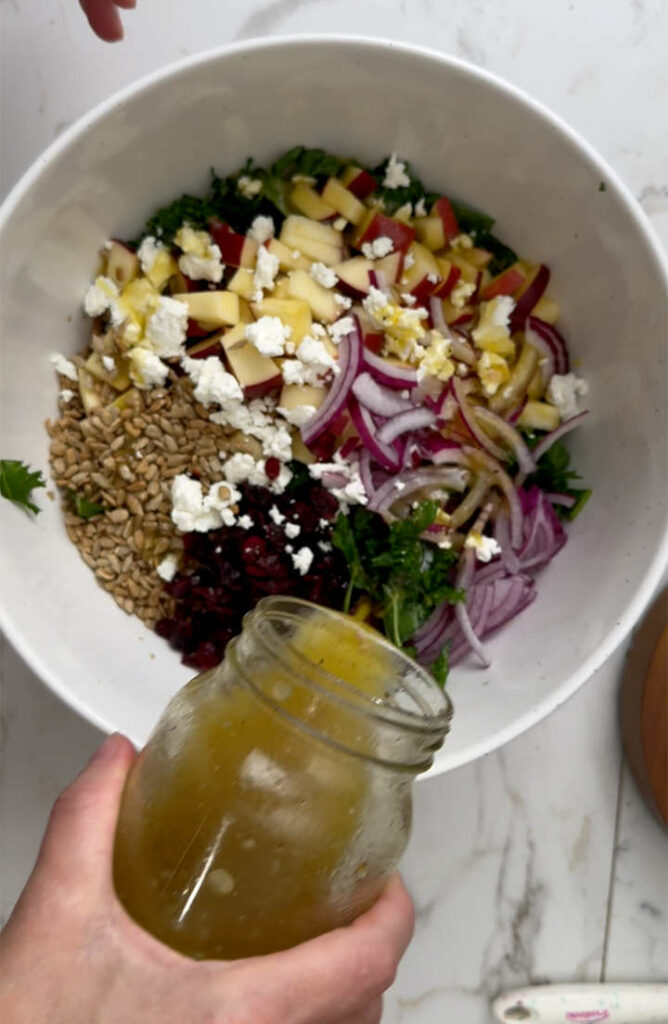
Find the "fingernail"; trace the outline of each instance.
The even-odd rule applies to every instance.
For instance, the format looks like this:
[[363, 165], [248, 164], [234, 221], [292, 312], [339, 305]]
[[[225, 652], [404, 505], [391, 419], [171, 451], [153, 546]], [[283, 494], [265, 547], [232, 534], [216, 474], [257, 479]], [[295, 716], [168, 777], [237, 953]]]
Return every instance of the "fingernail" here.
[[123, 739], [122, 734], [115, 732], [106, 738], [93, 754], [88, 763], [93, 763], [99, 761], [106, 761], [113, 760], [116, 756]]

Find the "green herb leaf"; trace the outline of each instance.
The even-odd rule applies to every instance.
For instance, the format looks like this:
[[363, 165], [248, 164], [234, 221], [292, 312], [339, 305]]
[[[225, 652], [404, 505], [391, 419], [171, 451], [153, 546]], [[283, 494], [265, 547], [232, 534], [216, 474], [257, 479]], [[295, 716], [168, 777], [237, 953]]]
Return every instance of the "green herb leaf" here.
[[517, 254], [490, 232], [495, 223], [494, 218], [463, 203], [450, 200], [461, 231], [471, 235], [477, 246], [492, 253], [493, 257], [488, 269], [493, 276], [500, 273], [517, 261]]
[[599, 182], [598, 191], [601, 192], [605, 192], [607, 191], [607, 187], [604, 181]]
[[405, 164], [406, 172], [410, 180], [409, 185], [397, 188], [387, 188], [383, 185], [390, 157], [369, 172], [376, 179], [378, 186], [374, 194], [383, 201], [383, 211], [391, 215], [407, 203], [416, 204], [421, 200], [425, 201], [425, 206], [429, 207], [437, 200], [438, 194], [429, 192], [419, 178], [413, 173], [409, 163]]
[[142, 238], [148, 235], [154, 235], [166, 244], [171, 244], [176, 234], [184, 222], [188, 222], [193, 228], [200, 229], [205, 228], [208, 218], [214, 214], [214, 210], [208, 197], [200, 198], [184, 193], [180, 198], [160, 209], [149, 219], [142, 233]]
[[68, 490], [68, 495], [72, 501], [73, 509], [77, 515], [84, 519], [88, 519], [105, 512], [105, 507], [95, 503], [84, 496], [79, 495], [72, 490]]
[[449, 651], [450, 645], [448, 642], [443, 648], [437, 658], [429, 668], [436, 681], [444, 689], [449, 669]]
[[[572, 483], [581, 479], [580, 475], [570, 467], [570, 453], [563, 442], [557, 440], [539, 460], [536, 472], [527, 479], [526, 488], [535, 485], [548, 493], [560, 493], [568, 495], [576, 499], [575, 505], [569, 509], [562, 506], [556, 506], [555, 511], [560, 518], [572, 521], [579, 515], [592, 493], [591, 489], [573, 487]], [[530, 448], [534, 448], [542, 436], [532, 431], [525, 431], [524, 436]]]
[[30, 500], [33, 489], [47, 487], [41, 471], [33, 471], [28, 465], [18, 460], [0, 460], [0, 494], [7, 499], [25, 507], [37, 515], [42, 510]]
[[452, 575], [457, 556], [454, 552], [438, 548], [420, 537], [434, 521], [439, 506], [434, 501], [424, 501], [407, 518], [388, 525], [380, 516], [360, 507], [347, 516], [339, 513], [332, 536], [333, 543], [347, 560], [350, 578], [343, 611], [349, 611], [356, 592], [367, 595], [376, 609], [379, 620], [387, 637], [398, 646], [406, 650], [406, 645], [436, 607], [446, 600], [454, 604], [464, 599], [464, 593], [453, 586]]

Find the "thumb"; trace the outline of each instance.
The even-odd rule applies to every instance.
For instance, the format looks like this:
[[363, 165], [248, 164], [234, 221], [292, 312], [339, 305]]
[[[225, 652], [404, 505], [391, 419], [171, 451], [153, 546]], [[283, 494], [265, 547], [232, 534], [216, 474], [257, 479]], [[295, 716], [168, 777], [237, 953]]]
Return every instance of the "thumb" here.
[[113, 734], [105, 740], [93, 755], [85, 769], [61, 794], [54, 805], [38, 858], [35, 875], [46, 872], [64, 882], [74, 880], [107, 886], [111, 886], [111, 865], [114, 837], [121, 796], [126, 777], [135, 756], [134, 748], [127, 738], [119, 734]]

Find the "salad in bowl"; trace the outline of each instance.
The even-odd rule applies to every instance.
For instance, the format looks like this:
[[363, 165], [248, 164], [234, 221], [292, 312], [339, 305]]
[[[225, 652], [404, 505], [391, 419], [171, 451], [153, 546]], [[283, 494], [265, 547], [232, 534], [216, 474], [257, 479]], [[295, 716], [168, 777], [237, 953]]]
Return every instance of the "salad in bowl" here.
[[246, 612], [268, 593], [292, 594], [347, 612], [377, 627], [445, 682], [449, 667], [464, 659], [487, 667], [484, 639], [523, 611], [536, 598], [539, 572], [566, 544], [568, 522], [579, 513], [591, 492], [580, 485], [562, 438], [583, 422], [587, 383], [573, 372], [546, 265], [526, 262], [493, 234], [493, 218], [442, 192], [430, 192], [396, 153], [374, 167], [300, 145], [263, 168], [250, 159], [237, 173], [213, 179], [206, 195], [184, 195], [156, 212], [135, 239], [109, 239], [82, 302], [91, 325], [88, 348], [75, 358], [51, 357], [59, 377], [59, 416], [48, 423], [52, 472], [61, 492], [67, 532], [98, 581], [127, 613], [137, 615], [177, 650], [186, 664], [201, 670], [217, 665]]

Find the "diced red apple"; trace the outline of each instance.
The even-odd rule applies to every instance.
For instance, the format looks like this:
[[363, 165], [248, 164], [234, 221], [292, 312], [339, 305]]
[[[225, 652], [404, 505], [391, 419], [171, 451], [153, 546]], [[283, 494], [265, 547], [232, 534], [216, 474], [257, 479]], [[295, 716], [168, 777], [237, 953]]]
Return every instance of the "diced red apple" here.
[[229, 291], [202, 291], [175, 294], [174, 298], [185, 303], [188, 308], [189, 316], [200, 324], [213, 330], [220, 327], [237, 324], [240, 320], [239, 301], [239, 296]]
[[277, 257], [279, 261], [279, 268], [283, 271], [288, 271], [298, 269], [309, 269], [312, 261], [297, 251], [289, 248], [276, 238], [272, 238], [266, 243], [266, 247], [269, 252]]
[[432, 215], [439, 216], [442, 222], [444, 235], [446, 243], [450, 242], [454, 238], [460, 233], [458, 223], [450, 202], [446, 197], [440, 197], [434, 204], [432, 211]]
[[137, 276], [139, 261], [136, 253], [121, 241], [113, 239], [107, 257], [107, 276], [121, 289]]
[[284, 325], [290, 327], [291, 331], [290, 340], [297, 345], [307, 335], [311, 334], [312, 324], [311, 309], [306, 301], [295, 299], [279, 299], [272, 297], [266, 297], [260, 302], [251, 304], [251, 309], [257, 320], [264, 316], [276, 316], [282, 321]]
[[417, 237], [421, 244], [431, 251], [437, 251], [443, 249], [446, 244], [443, 222], [439, 216], [431, 216], [429, 217], [417, 218], [413, 221]]
[[168, 284], [170, 295], [199, 290], [197, 283], [182, 273], [182, 272], [177, 266], [174, 273], [170, 278]]
[[280, 240], [289, 250], [297, 250], [314, 261], [319, 261], [331, 266], [339, 262], [343, 254], [342, 249], [341, 234], [328, 224], [318, 222], [302, 216], [290, 215], [284, 220], [281, 231]]
[[364, 243], [371, 242], [380, 237], [388, 237], [393, 243], [394, 251], [404, 252], [409, 248], [415, 237], [415, 231], [413, 227], [402, 222], [395, 220], [376, 210], [369, 210], [358, 226], [354, 242], [355, 247], [360, 249]]
[[309, 385], [287, 384], [283, 384], [278, 401], [278, 406], [290, 411], [302, 406], [310, 406], [317, 409], [322, 405], [327, 394], [327, 388], [317, 387]]
[[442, 278], [442, 282], [437, 286], [433, 293], [437, 297], [444, 299], [450, 295], [461, 275], [460, 269], [448, 260], [436, 257], [440, 277]]
[[243, 267], [239, 267], [227, 285], [228, 290], [248, 300], [252, 300], [255, 290], [253, 271]]
[[251, 310], [250, 304], [245, 298], [239, 297], [239, 323], [246, 324], [254, 322], [255, 318]]
[[369, 332], [364, 335], [363, 342], [365, 347], [369, 349], [372, 353], [379, 354], [381, 353], [385, 343], [385, 339], [383, 333], [373, 332]]
[[219, 338], [230, 369], [242, 388], [246, 399], [259, 398], [280, 387], [282, 380], [280, 368], [274, 360], [260, 353], [256, 347], [244, 339], [245, 325], [239, 325]]
[[402, 278], [402, 288], [414, 295], [418, 300], [423, 301], [432, 294], [442, 281], [436, 259], [432, 252], [418, 242], [413, 242], [408, 252], [412, 257], [412, 264], [405, 272]]
[[454, 307], [447, 298], [443, 302], [443, 312], [445, 321], [449, 325], [460, 325], [469, 322], [472, 318], [474, 311], [472, 306], [467, 305], [463, 307]]
[[374, 178], [368, 171], [357, 166], [350, 166], [346, 168], [341, 177], [343, 185], [351, 191], [358, 199], [363, 200], [373, 193], [377, 189], [377, 184]]
[[291, 298], [304, 300], [309, 306], [315, 318], [325, 323], [331, 323], [339, 317], [341, 309], [335, 298], [334, 293], [317, 282], [304, 270], [296, 270], [291, 273], [288, 280], [288, 293]]
[[548, 323], [553, 325], [557, 323], [559, 319], [561, 310], [558, 302], [550, 297], [543, 295], [536, 304], [532, 311], [532, 315]]
[[525, 404], [518, 418], [517, 423], [520, 427], [535, 430], [539, 430], [549, 432], [559, 427], [560, 417], [558, 409], [545, 402], [529, 400]]
[[130, 386], [130, 380], [127, 370], [127, 364], [123, 357], [117, 355], [114, 358], [114, 366], [111, 371], [107, 370], [102, 360], [102, 356], [96, 352], [92, 352], [85, 363], [85, 369], [94, 377], [108, 384], [121, 393]]
[[210, 356], [222, 357], [221, 340], [221, 333], [207, 336], [207, 337], [191, 346], [187, 350], [187, 355], [192, 358], [206, 358]]
[[341, 291], [353, 297], [358, 298], [369, 293], [370, 287], [369, 273], [374, 269], [374, 262], [362, 256], [354, 257], [336, 265], [332, 268], [338, 277]]
[[483, 298], [489, 300], [495, 297], [511, 295], [524, 283], [525, 277], [516, 267], [510, 267], [505, 270], [495, 277], [483, 291]]
[[312, 186], [304, 183], [299, 183], [290, 191], [289, 198], [290, 204], [303, 215], [315, 221], [324, 221], [336, 216], [336, 210], [324, 200]]
[[376, 271], [381, 271], [388, 283], [392, 284], [398, 282], [402, 276], [404, 263], [404, 253], [400, 251], [396, 251], [378, 260], [374, 261], [373, 268]]
[[487, 250], [474, 246], [468, 249], [463, 249], [461, 252], [462, 257], [478, 271], [484, 270], [492, 260], [493, 254]]
[[230, 266], [250, 268], [255, 267], [258, 245], [254, 240], [236, 232], [225, 223], [216, 218], [211, 218], [209, 222], [209, 230], [215, 242], [220, 248], [222, 261]]
[[322, 192], [322, 199], [338, 213], [354, 225], [359, 224], [366, 212], [366, 208], [358, 198], [336, 178], [330, 176]]
[[466, 260], [457, 252], [451, 252], [447, 255], [450, 262], [460, 270], [460, 276], [466, 281], [477, 285], [478, 279], [478, 270], [470, 263]]
[[306, 465], [312, 464], [318, 461], [318, 456], [305, 445], [299, 429], [294, 429], [292, 435], [292, 453], [293, 459]]
[[188, 339], [197, 338], [201, 339], [207, 337], [211, 334], [211, 329], [203, 327], [191, 318], [189, 318], [187, 328], [186, 335]]

